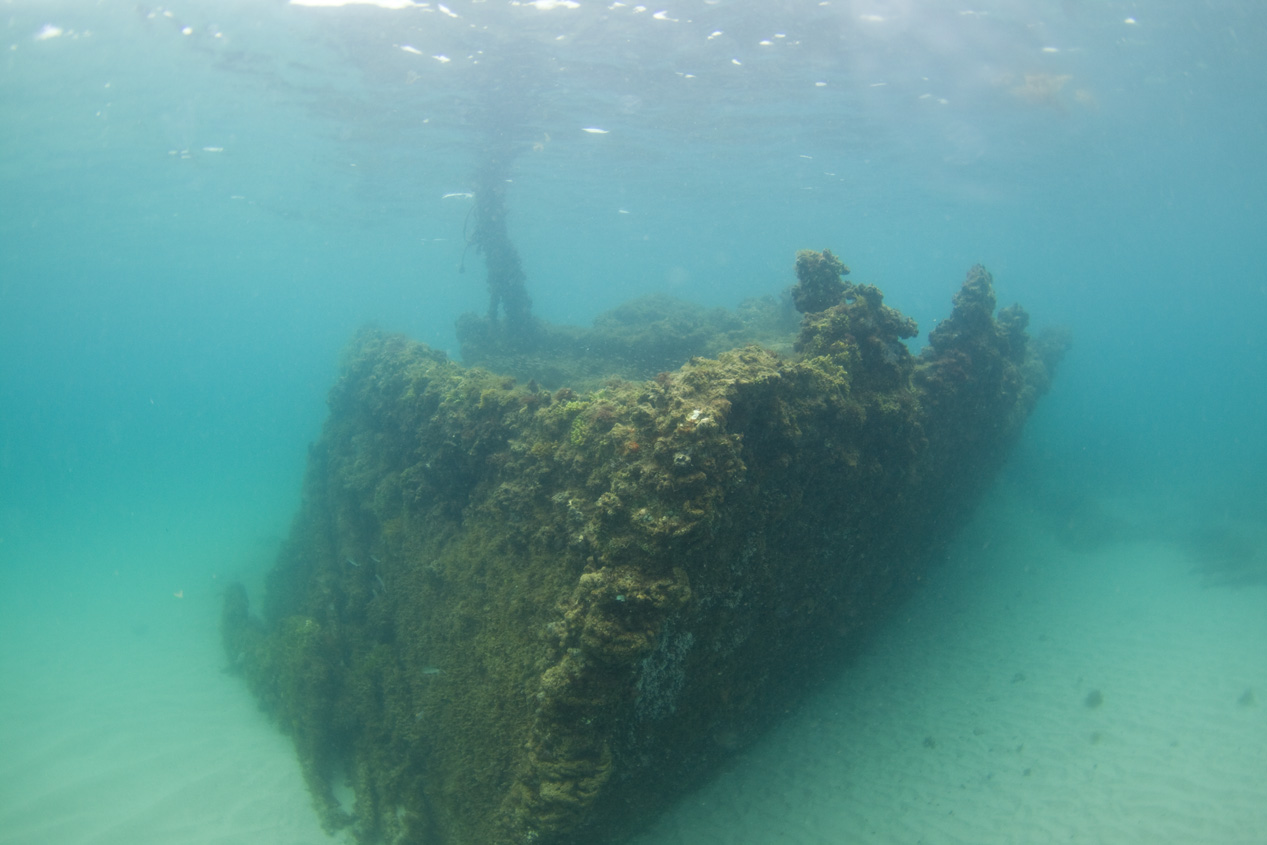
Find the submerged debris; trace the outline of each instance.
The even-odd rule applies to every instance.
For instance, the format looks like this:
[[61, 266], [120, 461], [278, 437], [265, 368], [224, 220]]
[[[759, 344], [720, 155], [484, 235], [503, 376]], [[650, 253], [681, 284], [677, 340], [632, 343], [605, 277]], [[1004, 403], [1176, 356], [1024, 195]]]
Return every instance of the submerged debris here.
[[[806, 312], [793, 354], [756, 346], [729, 349], [642, 381], [614, 381], [587, 393], [566, 386], [554, 392], [460, 364], [403, 337], [368, 331], [355, 338], [330, 397], [330, 418], [311, 453], [301, 512], [270, 576], [261, 621], [248, 614], [244, 590], [230, 589], [223, 616], [224, 647], [260, 701], [291, 736], [325, 827], [350, 827], [359, 842], [555, 844], [611, 842], [665, 806], [768, 726], [860, 640], [861, 633], [916, 584], [984, 492], [1049, 378], [1062, 344], [1029, 342], [1023, 311], [1008, 308], [996, 321], [989, 273], [974, 267], [948, 318], [917, 357], [903, 344], [916, 328], [869, 285], [834, 285], [844, 267], [826, 251], [797, 257], [817, 270], [817, 293], [798, 298]], [[394, 587], [387, 593], [342, 563], [341, 547], [382, 550], [374, 566]], [[333, 781], [346, 771], [357, 796], [350, 811], [336, 800]]]

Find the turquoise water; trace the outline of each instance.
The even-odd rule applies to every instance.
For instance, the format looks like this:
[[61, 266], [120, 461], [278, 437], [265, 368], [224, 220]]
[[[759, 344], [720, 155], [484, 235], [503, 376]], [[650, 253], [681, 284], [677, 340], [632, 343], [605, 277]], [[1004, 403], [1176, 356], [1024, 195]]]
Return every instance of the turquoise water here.
[[[318, 433], [342, 344], [366, 322], [405, 332], [457, 356], [454, 319], [487, 303], [478, 257], [460, 274], [474, 172], [491, 154], [509, 155], [508, 217], [538, 317], [581, 324], [625, 299], [653, 291], [726, 307], [788, 287], [796, 250], [830, 248], [928, 332], [974, 262], [992, 270], [1001, 303], [1022, 302], [1038, 325], [1068, 325], [1075, 344], [1008, 470], [1008, 488], [1076, 549], [1090, 513], [1112, 512], [1110, 540], [1168, 543], [1188, 555], [1232, 541], [1252, 573], [1265, 569], [1267, 310], [1267, 13], [1258, 2], [799, 2], [561, 3], [451, 2], [398, 9], [245, 3], [142, 5], [108, 2], [5, 2], [0, 25], [0, 665], [0, 735], [13, 756], [0, 772], [0, 842], [173, 841], [169, 805], [136, 803], [146, 777], [170, 763], [143, 740], [161, 713], [206, 738], [189, 708], [240, 708], [223, 732], [246, 746], [272, 741], [266, 724], [243, 740], [254, 709], [218, 672], [214, 624], [219, 585], [232, 576], [257, 584], [296, 508], [307, 445]], [[255, 841], [306, 841], [303, 788], [281, 772], [276, 792], [291, 795], [284, 836], [260, 827]], [[96, 737], [95, 764], [132, 774], [74, 789], [78, 742]], [[100, 826], [84, 797], [109, 780], [119, 785]], [[181, 833], [182, 841], [235, 841], [232, 825]], [[164, 677], [193, 692], [173, 699]], [[1201, 560], [1174, 563], [1178, 578]]]

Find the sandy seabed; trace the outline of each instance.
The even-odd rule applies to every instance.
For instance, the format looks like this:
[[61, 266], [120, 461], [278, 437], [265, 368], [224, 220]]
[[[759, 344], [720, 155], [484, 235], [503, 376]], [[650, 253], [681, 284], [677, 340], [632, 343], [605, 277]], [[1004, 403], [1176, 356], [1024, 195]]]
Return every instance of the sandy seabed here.
[[[996, 499], [909, 603], [879, 631], [842, 675], [636, 840], [637, 845], [816, 843], [1207, 843], [1267, 843], [1267, 587], [1203, 588], [1188, 556], [1165, 542], [1131, 542], [1078, 553], [1067, 551]], [[224, 673], [216, 626], [222, 577], [202, 558], [191, 564], [137, 563], [144, 555], [117, 538], [105, 555], [100, 543], [81, 543], [79, 550], [0, 548], [0, 843], [16, 845], [147, 845], [151, 843], [331, 843], [315, 821], [290, 743], [261, 714], [239, 680]]]
[[1267, 841], [1267, 587], [1203, 588], [1192, 560], [1170, 544], [1135, 542], [1077, 554], [1057, 546], [1005, 503], [996, 500], [962, 538], [952, 556], [833, 686], [815, 697], [723, 774], [659, 823], [638, 845], [797, 843], [970, 844], [1065, 843], [1250, 845]]

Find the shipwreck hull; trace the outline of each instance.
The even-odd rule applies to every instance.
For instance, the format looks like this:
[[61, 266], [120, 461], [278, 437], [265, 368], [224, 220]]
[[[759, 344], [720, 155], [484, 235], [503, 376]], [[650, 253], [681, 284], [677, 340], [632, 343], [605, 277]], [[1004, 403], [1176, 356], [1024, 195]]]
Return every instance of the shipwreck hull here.
[[[353, 342], [330, 397], [330, 418], [311, 452], [301, 511], [269, 580], [262, 620], [250, 615], [242, 587], [226, 595], [222, 630], [227, 654], [263, 706], [292, 737], [318, 811], [328, 829], [351, 825], [359, 841], [465, 845], [616, 842], [759, 733], [839, 661], [928, 568], [987, 487], [1048, 380], [1062, 345], [1027, 339], [1023, 312], [1009, 308], [996, 319], [989, 275], [975, 267], [946, 319], [917, 358], [900, 342], [915, 329], [870, 286], [848, 286], [834, 304], [806, 316], [794, 356], [746, 346], [642, 382], [616, 382], [591, 393], [552, 392], [460, 364], [402, 337], [366, 331]], [[354, 803], [336, 797], [342, 782], [352, 785]]]

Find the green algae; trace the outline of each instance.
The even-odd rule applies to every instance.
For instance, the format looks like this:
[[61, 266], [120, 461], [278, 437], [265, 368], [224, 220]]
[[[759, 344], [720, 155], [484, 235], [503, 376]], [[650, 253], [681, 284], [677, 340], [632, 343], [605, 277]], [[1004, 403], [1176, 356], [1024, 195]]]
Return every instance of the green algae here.
[[[857, 644], [868, 628], [918, 581], [989, 483], [1064, 350], [1061, 338], [1030, 343], [1023, 311], [1008, 308], [995, 320], [990, 275], [975, 267], [925, 351], [913, 357], [903, 343], [916, 329], [871, 286], [839, 283], [843, 267], [830, 253], [801, 253], [797, 268], [818, 285], [791, 353], [743, 344], [644, 380], [612, 381], [590, 392], [554, 391], [460, 364], [399, 336], [363, 331], [352, 343], [330, 397], [330, 417], [310, 456], [302, 507], [269, 580], [262, 620], [250, 615], [240, 586], [227, 592], [221, 632], [231, 664], [294, 742], [322, 822], [331, 830], [349, 826], [360, 843], [594, 843], [616, 841], [757, 736]], [[336, 802], [334, 784], [350, 780], [357, 799], [350, 810]]]
[[674, 370], [693, 357], [714, 357], [724, 351], [753, 343], [790, 352], [791, 339], [797, 328], [798, 318], [789, 298], [764, 297], [746, 300], [734, 311], [718, 308], [707, 308], [663, 295], [650, 295], [628, 302], [597, 316], [591, 329], [536, 322], [528, 343], [523, 337], [505, 333], [497, 320], [469, 313], [458, 320], [457, 332], [464, 362], [515, 376], [550, 388], [597, 389], [612, 378], [635, 380], [654, 378], [660, 372]]

